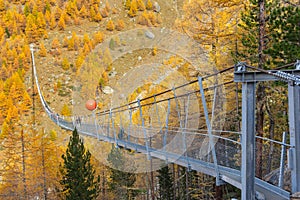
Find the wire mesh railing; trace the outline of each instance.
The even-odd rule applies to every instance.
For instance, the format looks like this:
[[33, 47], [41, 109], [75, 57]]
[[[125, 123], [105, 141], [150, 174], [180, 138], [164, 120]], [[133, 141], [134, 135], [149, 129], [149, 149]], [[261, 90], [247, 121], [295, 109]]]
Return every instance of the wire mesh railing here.
[[[99, 112], [93, 111], [93, 113], [88, 115], [68, 116], [70, 117], [62, 116], [52, 111], [45, 100], [39, 87], [36, 71], [34, 69], [34, 74], [40, 97], [43, 106], [50, 119], [55, 123], [61, 127], [70, 130], [76, 129], [82, 134], [102, 140], [108, 141], [122, 147], [144, 152], [149, 156], [149, 160], [154, 155], [161, 155], [160, 159], [164, 158], [167, 162], [172, 156], [172, 162], [180, 159], [185, 161], [187, 167], [192, 160], [202, 161], [210, 166], [214, 166], [215, 176], [219, 176], [218, 171], [219, 166], [240, 171], [241, 167], [241, 133], [238, 131], [222, 130], [226, 123], [227, 111], [230, 110], [235, 99], [232, 95], [235, 90], [235, 86], [231, 80], [221, 84], [217, 76], [223, 73], [228, 73], [233, 67], [218, 73], [207, 76], [187, 84], [181, 85], [142, 99], [138, 99], [127, 104]], [[262, 163], [263, 176], [265, 176], [275, 169], [279, 168], [282, 163], [280, 159], [272, 159], [279, 158], [282, 154], [282, 146], [289, 147], [289, 145], [278, 141], [265, 138], [258, 138], [261, 143], [261, 155], [266, 162]], [[282, 161], [286, 163], [286, 157]], [[204, 87], [201, 91], [201, 86]]]

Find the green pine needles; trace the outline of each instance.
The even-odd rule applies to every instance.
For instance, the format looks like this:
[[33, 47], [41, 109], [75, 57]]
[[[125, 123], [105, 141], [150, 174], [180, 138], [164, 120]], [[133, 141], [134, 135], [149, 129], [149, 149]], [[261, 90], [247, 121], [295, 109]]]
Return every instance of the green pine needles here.
[[168, 165], [167, 165], [158, 170], [159, 175], [158, 173], [159, 187], [158, 189], [159, 193], [159, 198], [157, 199], [164, 200], [170, 200], [174, 199], [173, 190], [174, 190], [173, 185], [174, 187], [174, 181], [172, 175], [172, 174], [169, 169]]
[[112, 147], [111, 151], [108, 156], [108, 162], [111, 164], [112, 168], [110, 168], [110, 180], [108, 184], [110, 191], [114, 194], [115, 198], [113, 199], [124, 200], [133, 199], [137, 196], [138, 190], [138, 189], [133, 187], [136, 181], [136, 177], [134, 173], [126, 172], [125, 169], [126, 161], [125, 163], [125, 158], [120, 148], [116, 148], [113, 144]]
[[76, 129], [75, 129], [69, 141], [68, 147], [65, 154], [62, 155], [63, 163], [60, 167], [60, 172], [62, 176], [60, 183], [62, 187], [61, 192], [62, 199], [71, 200], [91, 200], [96, 199], [99, 194], [100, 188], [99, 189], [100, 181], [100, 176], [95, 177], [95, 171], [90, 161], [91, 155], [89, 151], [85, 149], [82, 139], [79, 136]]

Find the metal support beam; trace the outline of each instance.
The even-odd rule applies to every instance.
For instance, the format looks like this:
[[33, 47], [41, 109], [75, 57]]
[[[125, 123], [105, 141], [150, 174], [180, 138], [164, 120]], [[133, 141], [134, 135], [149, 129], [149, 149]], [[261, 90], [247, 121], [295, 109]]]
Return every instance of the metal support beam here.
[[[279, 70], [268, 70], [269, 74], [263, 72], [253, 71], [234, 72], [234, 81], [237, 82], [241, 82], [266, 81], [276, 81], [281, 80], [280, 78], [273, 75], [272, 74], [277, 72]], [[294, 75], [299, 76], [300, 76], [300, 70], [280, 70], [283, 72]]]
[[145, 128], [144, 120], [142, 111], [142, 107], [140, 101], [140, 99], [138, 99], [138, 104], [140, 113], [140, 117], [144, 134], [144, 139], [147, 153], [147, 157], [149, 161], [151, 158], [151, 156], [149, 150], [149, 143], [147, 135], [147, 132]]
[[223, 184], [223, 182], [221, 179], [218, 166], [216, 153], [215, 148], [214, 138], [213, 138], [211, 125], [209, 117], [208, 112], [205, 95], [204, 92], [203, 81], [202, 77], [198, 77], [198, 82], [200, 90], [201, 98], [204, 111], [205, 118], [206, 120], [206, 124], [208, 131], [209, 141], [209, 145], [213, 158], [216, 174], [216, 186], [219, 186]]
[[241, 169], [242, 189], [242, 200], [249, 200], [255, 199], [255, 190], [254, 186], [255, 180], [255, 86], [255, 82], [244, 82], [242, 86], [242, 165]]
[[291, 163], [292, 161], [291, 171], [292, 193], [299, 192], [300, 192], [300, 181], [299, 183], [300, 177], [300, 86], [298, 85], [289, 84], [288, 88], [289, 108], [289, 123], [290, 141], [290, 145], [293, 147], [291, 148], [292, 154], [292, 158]]
[[280, 164], [280, 169], [279, 176], [278, 185], [280, 188], [284, 188], [284, 169], [285, 165], [286, 149], [286, 132], [283, 132], [282, 141], [281, 155]]

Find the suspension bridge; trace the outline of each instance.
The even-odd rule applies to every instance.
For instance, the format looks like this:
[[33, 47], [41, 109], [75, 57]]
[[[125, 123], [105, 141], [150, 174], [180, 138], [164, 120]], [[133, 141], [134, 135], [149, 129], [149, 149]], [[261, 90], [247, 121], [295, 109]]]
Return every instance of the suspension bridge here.
[[[119, 147], [129, 149], [146, 155], [148, 160], [155, 158], [170, 163], [174, 163], [205, 174], [215, 177], [217, 186], [228, 183], [242, 190], [242, 200], [254, 199], [258, 192], [268, 199], [290, 199], [290, 195], [300, 191], [300, 103], [300, 86], [299, 69], [279, 71], [279, 70], [268, 71], [254, 68], [241, 63], [216, 73], [200, 77], [196, 80], [172, 88], [141, 99], [137, 99], [124, 105], [101, 111], [94, 111], [88, 115], [66, 117], [54, 112], [47, 103], [40, 88], [34, 58], [34, 49], [31, 45], [31, 51], [33, 66], [33, 74], [42, 106], [51, 120], [60, 127], [72, 131], [76, 128], [80, 134], [114, 144]], [[255, 89], [256, 83], [261, 81], [281, 81], [288, 84], [289, 111], [289, 144], [284, 136], [282, 141], [278, 141], [256, 136], [255, 129]], [[255, 177], [255, 162], [256, 146], [259, 141], [263, 144], [273, 144], [278, 157], [271, 159], [279, 159], [275, 167], [279, 169], [279, 185], [274, 185]], [[226, 125], [228, 112], [235, 112], [238, 105], [228, 105], [231, 98], [239, 98], [234, 95], [239, 84], [241, 84], [242, 96], [242, 121], [235, 123], [237, 127], [241, 124], [241, 129], [235, 127], [235, 131]], [[291, 171], [291, 192], [284, 190], [283, 185], [286, 163]], [[287, 150], [289, 156], [284, 156]], [[225, 126], [229, 130], [224, 130]]]

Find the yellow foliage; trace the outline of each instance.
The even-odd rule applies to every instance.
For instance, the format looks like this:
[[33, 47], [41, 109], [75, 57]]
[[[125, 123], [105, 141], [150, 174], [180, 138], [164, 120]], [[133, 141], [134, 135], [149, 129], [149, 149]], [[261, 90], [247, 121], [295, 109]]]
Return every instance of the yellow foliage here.
[[66, 48], [67, 47], [68, 47], [69, 40], [67, 36], [66, 35], [63, 39], [63, 42], [62, 47]]
[[148, 10], [152, 10], [153, 9], [153, 5], [151, 0], [147, 0], [146, 5], [146, 9]]
[[106, 26], [106, 30], [113, 31], [115, 28], [115, 26], [112, 20], [109, 20]]
[[135, 17], [137, 14], [137, 1], [136, 0], [132, 0], [131, 3], [130, 9], [128, 13], [129, 16], [131, 17]]
[[107, 67], [111, 66], [113, 59], [112, 61], [112, 57], [109, 49], [107, 47], [104, 52], [103, 59], [103, 61], [106, 67]]
[[54, 141], [57, 139], [57, 132], [54, 130], [50, 130], [49, 135], [51, 140]]
[[117, 22], [116, 26], [116, 30], [120, 31], [124, 29], [125, 28], [125, 24], [123, 20], [121, 19], [120, 18]]
[[66, 104], [64, 104], [62, 110], [61, 111], [61, 115], [66, 116], [71, 116], [71, 111], [68, 105]]
[[157, 55], [157, 51], [158, 51], [157, 47], [153, 47], [152, 52], [153, 57], [154, 56]]
[[85, 18], [89, 17], [88, 16], [88, 13], [86, 8], [85, 5], [83, 5], [80, 10], [79, 12], [80, 16], [80, 17]]
[[143, 11], [146, 9], [145, 5], [143, 1], [144, 0], [137, 0], [137, 6], [138, 10]]
[[139, 16], [137, 20], [137, 23], [141, 25], [143, 25], [150, 26], [151, 24], [151, 23], [148, 17], [148, 14], [145, 10], [142, 14], [142, 15]]
[[43, 42], [40, 44], [39, 56], [40, 54], [41, 57], [45, 57], [47, 53], [47, 51]]
[[179, 57], [174, 55], [175, 56], [171, 56], [168, 60], [164, 60], [163, 63], [165, 65], [170, 65], [171, 67], [175, 67], [180, 64], [183, 63], [184, 60], [183, 59]]
[[83, 42], [85, 43], [89, 43], [90, 41], [90, 40], [89, 36], [86, 32], [83, 37]]
[[60, 48], [60, 43], [58, 39], [56, 38], [54, 38], [51, 45], [51, 48], [54, 49]]
[[93, 41], [95, 45], [94, 46], [98, 44], [103, 42], [104, 40], [104, 34], [100, 31], [99, 31], [95, 33], [93, 37]]
[[77, 72], [81, 67], [84, 62], [84, 56], [80, 56], [76, 59], [75, 64], [75, 65]]
[[70, 63], [68, 59], [69, 58], [64, 57], [66, 58], [63, 58], [62, 65], [62, 69], [67, 70], [71, 69], [70, 68]]
[[96, 13], [93, 19], [95, 22], [100, 22], [102, 20], [102, 16], [99, 12], [97, 13]]
[[102, 75], [102, 79], [105, 86], [108, 82], [109, 80], [109, 77], [107, 71], [103, 71]]
[[56, 21], [53, 15], [52, 15], [50, 19], [50, 23], [49, 26], [50, 24], [50, 29], [53, 30], [57, 25]]
[[126, 0], [125, 5], [125, 7], [128, 11], [130, 9], [131, 5], [131, 0]]
[[65, 21], [65, 19], [63, 15], [62, 14], [59, 20], [57, 25], [58, 25], [59, 30], [65, 30], [66, 26]]

